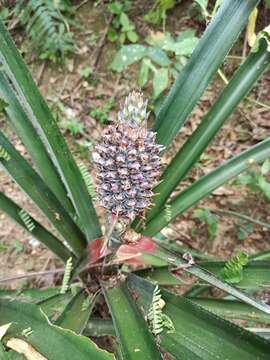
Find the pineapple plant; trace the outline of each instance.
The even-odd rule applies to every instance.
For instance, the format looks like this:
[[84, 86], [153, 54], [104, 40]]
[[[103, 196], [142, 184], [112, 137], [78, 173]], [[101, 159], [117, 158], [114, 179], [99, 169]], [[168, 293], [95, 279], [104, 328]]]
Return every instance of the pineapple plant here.
[[[165, 168], [161, 167], [161, 155], [169, 146], [221, 64], [257, 4], [256, 0], [224, 0], [215, 16], [207, 28], [192, 56], [172, 88], [156, 118], [152, 129], [147, 128], [147, 104], [140, 93], [131, 92], [121, 108], [117, 120], [106, 128], [92, 155], [96, 173], [96, 188], [98, 199], [94, 207], [90, 177], [75, 162], [55, 121], [6, 29], [0, 24], [0, 95], [4, 113], [21, 139], [33, 161], [34, 169], [0, 130], [0, 163], [12, 178], [41, 210], [56, 231], [52, 232], [31, 216], [4, 193], [0, 193], [0, 209], [57, 255], [65, 265], [62, 285], [47, 289], [26, 289], [20, 292], [0, 288], [0, 359], [47, 359], [51, 360], [82, 359], [159, 359], [171, 357], [177, 359], [269, 359], [270, 342], [257, 334], [257, 328], [249, 330], [229, 322], [230, 318], [256, 321], [269, 325], [270, 307], [253, 294], [270, 281], [269, 253], [257, 254], [241, 268], [241, 282], [232, 285], [219, 275], [225, 261], [211, 262], [204, 253], [186, 253], [186, 249], [172, 243], [160, 233], [167, 224], [220, 186], [246, 169], [251, 161], [261, 163], [270, 156], [270, 138], [266, 139], [232, 158], [172, 197], [172, 194], [225, 122], [270, 64], [269, 31], [265, 30], [258, 37], [255, 46], [216, 100], [197, 128]], [[163, 285], [183, 285], [179, 272], [191, 274], [196, 280], [188, 291], [181, 295], [165, 289]], [[230, 296], [201, 298], [201, 290], [213, 286]], [[108, 218], [106, 229], [103, 233], [96, 211], [96, 205], [104, 207]], [[111, 352], [99, 348], [92, 340], [100, 336], [109, 336]], [[239, 269], [238, 261], [232, 261], [230, 271]], [[104, 318], [104, 304], [107, 310]]]

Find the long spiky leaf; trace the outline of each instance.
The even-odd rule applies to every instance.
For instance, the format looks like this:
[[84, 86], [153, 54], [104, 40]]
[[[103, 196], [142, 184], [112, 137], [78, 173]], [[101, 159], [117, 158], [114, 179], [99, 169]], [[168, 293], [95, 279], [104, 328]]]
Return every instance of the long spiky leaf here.
[[38, 136], [40, 136], [50, 156], [60, 175], [79, 217], [88, 240], [96, 239], [101, 236], [101, 232], [97, 216], [86, 187], [79, 170], [55, 121], [46, 103], [39, 92], [30, 74], [12, 40], [2, 23], [0, 23], [0, 58], [1, 70], [5, 75], [12, 87], [14, 93], [24, 110], [29, 120], [35, 129]]

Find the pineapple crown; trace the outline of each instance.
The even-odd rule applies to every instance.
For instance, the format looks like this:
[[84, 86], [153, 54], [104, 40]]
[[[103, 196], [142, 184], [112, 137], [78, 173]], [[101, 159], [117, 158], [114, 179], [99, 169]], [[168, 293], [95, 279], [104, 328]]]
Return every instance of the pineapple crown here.
[[148, 102], [146, 99], [144, 102], [143, 94], [139, 92], [133, 91], [125, 98], [125, 101], [123, 105], [122, 105], [118, 114], [118, 118], [120, 123], [129, 123], [130, 126], [134, 127], [141, 126], [147, 119], [149, 115], [149, 113], [147, 113], [147, 106]]

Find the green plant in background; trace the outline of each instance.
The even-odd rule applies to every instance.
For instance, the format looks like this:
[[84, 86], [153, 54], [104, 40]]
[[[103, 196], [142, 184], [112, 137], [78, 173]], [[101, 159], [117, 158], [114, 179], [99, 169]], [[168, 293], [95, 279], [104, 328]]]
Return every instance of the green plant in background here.
[[115, 99], [113, 96], [109, 98], [109, 99], [104, 105], [104, 106], [100, 108], [96, 108], [90, 111], [90, 116], [99, 121], [103, 124], [107, 124], [109, 119], [108, 120], [108, 115], [110, 111], [115, 105]]
[[264, 195], [267, 200], [270, 200], [270, 183], [267, 178], [267, 174], [268, 176], [270, 172], [270, 160], [268, 157], [261, 166], [255, 165], [251, 160], [250, 165], [250, 166], [244, 174], [239, 175], [235, 182], [233, 182], [237, 185], [247, 185], [252, 192], [260, 192]]
[[[192, 135], [176, 154], [161, 175], [162, 182], [154, 188], [153, 207], [145, 210], [152, 194], [151, 185], [158, 181], [160, 152], [168, 148], [216, 72], [246, 23], [251, 12], [257, 4], [257, 0], [223, 0], [221, 6], [180, 74], [157, 115], [151, 132], [146, 129], [146, 105], [142, 98], [131, 95], [120, 110], [118, 122], [104, 128], [103, 143], [98, 144], [93, 160], [99, 165], [98, 180], [99, 203], [107, 208], [103, 232], [84, 178], [74, 160], [49, 109], [5, 28], [0, 24], [0, 96], [7, 105], [2, 109], [31, 156], [35, 168], [20, 154], [1, 131], [0, 144], [2, 150], [1, 165], [49, 220], [54, 231], [50, 231], [4, 194], [0, 192], [0, 208], [34, 237], [50, 249], [65, 263], [69, 273], [64, 279], [65, 291], [58, 287], [47, 289], [26, 289], [21, 292], [2, 289], [0, 295], [1, 357], [19, 357], [18, 351], [28, 358], [46, 358], [51, 360], [82, 359], [162, 359], [160, 348], [178, 359], [211, 359], [224, 358], [232, 360], [238, 358], [268, 360], [270, 351], [270, 342], [248, 330], [232, 324], [224, 318], [252, 320], [265, 325], [270, 323], [270, 306], [252, 296], [254, 292], [258, 293], [270, 280], [269, 251], [246, 259], [240, 256], [225, 268], [236, 268], [239, 282], [234, 287], [220, 275], [225, 265], [224, 261], [210, 261], [208, 256], [199, 252], [186, 253], [186, 249], [160, 236], [160, 231], [174, 219], [223, 184], [249, 168], [250, 160], [262, 164], [270, 155], [270, 139], [266, 139], [234, 157], [194, 182], [179, 193], [175, 192], [180, 182], [192, 168], [218, 131], [270, 64], [269, 35], [266, 31], [260, 36], [256, 46], [236, 72]], [[183, 271], [198, 279], [193, 287], [182, 296], [163, 290], [163, 285], [183, 285], [180, 275]], [[111, 336], [115, 356], [99, 347], [91, 340], [91, 336], [103, 336], [107, 334]], [[202, 288], [207, 290], [211, 286], [215, 286], [234, 299], [216, 298], [210, 294], [207, 299], [200, 296]], [[105, 311], [104, 301], [98, 301], [102, 295], [112, 318], [102, 318]], [[130, 265], [143, 265], [147, 268], [140, 271]], [[91, 317], [94, 305], [99, 318]], [[138, 214], [132, 225], [128, 220]]]
[[84, 124], [80, 122], [80, 120], [75, 118], [71, 118], [69, 119], [61, 120], [59, 125], [62, 129], [66, 130], [71, 133], [71, 135], [75, 136], [75, 137], [79, 135], [83, 136], [84, 134]]
[[0, 20], [4, 22], [5, 23], [8, 19], [10, 15], [10, 11], [9, 11], [8, 7], [2, 7], [0, 11]]
[[209, 239], [214, 239], [217, 233], [217, 229], [218, 223], [217, 218], [211, 211], [207, 209], [201, 208], [202, 209], [198, 209], [194, 210], [193, 214], [193, 218], [198, 219], [202, 222], [206, 224], [209, 237], [211, 238]]
[[112, 23], [108, 31], [107, 37], [109, 41], [113, 42], [118, 41], [123, 44], [128, 40], [129, 42], [136, 43], [139, 38], [136, 32], [134, 24], [130, 20], [126, 12], [128, 11], [130, 6], [130, 2], [128, 1], [118, 2], [120, 1], [111, 1], [107, 6], [108, 11], [112, 14], [113, 18]]
[[168, 33], [154, 33], [146, 38], [147, 45], [142, 45], [138, 44], [132, 45], [126, 45], [122, 46], [115, 56], [110, 66], [113, 71], [121, 72], [125, 72], [127, 67], [139, 61], [141, 62], [138, 78], [138, 84], [142, 89], [148, 84], [153, 73], [153, 98], [155, 99], [159, 97], [163, 91], [167, 89], [171, 81], [171, 79], [176, 78], [186, 63], [188, 58], [191, 54], [198, 42], [198, 38], [195, 35], [195, 31], [191, 30], [182, 31], [175, 39]]
[[68, 53], [74, 52], [74, 45], [72, 35], [72, 33], [69, 28], [69, 24], [71, 17], [73, 14], [73, 8], [68, 0], [60, 0], [56, 1], [46, 0], [30, 0], [25, 4], [25, 0], [19, 0], [16, 4], [15, 12], [16, 16], [19, 16], [21, 22], [25, 27], [26, 32], [36, 46], [40, 59], [48, 59], [54, 62], [63, 62]]
[[150, 11], [144, 16], [144, 19], [149, 22], [156, 25], [163, 23], [163, 28], [165, 31], [166, 17], [166, 12], [174, 7], [176, 3], [175, 0], [156, 0], [154, 4]]
[[[181, 3], [181, 0], [176, 1], [174, 0], [156, 0], [152, 8], [150, 10], [144, 17], [145, 20], [152, 24], [157, 25], [163, 24], [163, 31], [165, 32], [166, 19], [166, 15], [167, 11], [174, 8], [177, 4]], [[197, 6], [201, 9], [200, 10], [205, 17], [209, 15], [207, 11], [208, 1], [209, 0], [194, 0], [192, 6]]]

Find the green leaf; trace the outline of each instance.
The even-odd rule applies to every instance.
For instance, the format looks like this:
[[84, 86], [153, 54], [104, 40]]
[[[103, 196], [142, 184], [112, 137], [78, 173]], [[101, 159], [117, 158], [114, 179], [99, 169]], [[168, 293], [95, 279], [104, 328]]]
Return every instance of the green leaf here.
[[270, 55], [268, 51], [266, 42], [263, 39], [260, 43], [260, 50], [256, 53], [251, 53], [241, 67], [237, 71], [227, 86], [220, 95], [206, 116], [202, 120], [198, 127], [185, 143], [167, 167], [161, 177], [163, 181], [156, 187], [155, 191], [157, 194], [154, 198], [155, 205], [149, 213], [148, 219], [151, 219], [159, 210], [176, 187], [185, 177], [189, 171], [194, 165], [224, 123], [229, 117], [241, 101], [251, 89], [263, 73], [270, 63]]
[[184, 31], [181, 31], [176, 38], [176, 42], [180, 42], [184, 40], [196, 37], [195, 34], [196, 34], [196, 30], [191, 28], [192, 29], [188, 29]]
[[158, 115], [153, 129], [158, 132], [157, 137], [157, 143], [169, 146], [171, 142], [184, 122], [187, 118], [222, 62], [243, 28], [247, 20], [249, 15], [258, 2], [257, 0], [227, 0], [222, 2], [221, 6], [216, 15], [207, 28], [204, 34], [193, 53], [188, 63], [180, 74], [164, 103]]
[[[242, 270], [242, 277], [238, 283], [237, 282], [237, 287], [242, 289], [255, 290], [262, 289], [270, 283], [270, 261], [255, 260], [257, 261], [250, 261]], [[186, 282], [180, 278], [174, 276], [170, 270], [166, 267], [159, 267], [161, 268], [139, 270], [135, 273], [153, 282], [156, 282], [160, 285], [177, 285], [186, 284]], [[196, 264], [202, 269], [217, 276], [219, 276], [224, 267], [227, 262], [221, 261], [203, 261]], [[187, 283], [191, 283], [191, 280], [188, 280]], [[202, 282], [205, 284], [205, 281]]]
[[[153, 250], [152, 248], [151, 253], [145, 251], [141, 251], [141, 257], [145, 263], [151, 265], [155, 265], [159, 261], [159, 266], [165, 266], [167, 265], [172, 266], [176, 269], [179, 269], [195, 276], [200, 279], [205, 283], [208, 283], [228, 293], [234, 297], [243, 301], [268, 314], [270, 314], [270, 306], [259, 300], [253, 298], [247, 294], [216, 276], [214, 274], [207, 270], [202, 266], [196, 265], [198, 264], [189, 263], [181, 257], [180, 257], [157, 244], [156, 245]], [[212, 264], [211, 262], [206, 264]]]
[[42, 289], [38, 289], [34, 288], [30, 289], [20, 289], [16, 290], [6, 289], [0, 289], [0, 298], [6, 298], [12, 300], [19, 300], [23, 301], [32, 302], [40, 301], [57, 294], [59, 293], [59, 288], [57, 287], [53, 287], [55, 288]]
[[123, 11], [120, 15], [119, 19], [120, 23], [122, 26], [122, 31], [127, 31], [131, 30], [131, 25], [128, 17]]
[[63, 311], [72, 298], [72, 296], [71, 292], [67, 292], [64, 294], [59, 293], [59, 289], [58, 288], [58, 293], [46, 298], [41, 300], [36, 303], [39, 307], [51, 321], [55, 320]]
[[166, 68], [160, 68], [162, 69], [158, 69], [154, 74], [153, 83], [153, 96], [155, 99], [167, 88], [169, 81], [168, 69]]
[[265, 160], [261, 168], [261, 171], [262, 175], [265, 175], [269, 173], [270, 171], [270, 160], [269, 158]]
[[158, 267], [154, 268], [146, 269], [136, 271], [136, 275], [137, 275], [150, 281], [154, 283], [156, 283], [160, 285], [170, 286], [179, 285], [185, 285], [186, 283], [185, 281], [172, 275], [172, 274], [168, 269], [167, 267], [163, 267], [157, 268]]
[[208, 174], [200, 178], [178, 195], [174, 197], [170, 203], [169, 202], [171, 215], [170, 220], [166, 215], [166, 210], [164, 207], [148, 224], [147, 222], [143, 234], [149, 236], [155, 235], [171, 221], [176, 217], [205, 197], [217, 188], [249, 167], [248, 160], [252, 159], [256, 162], [263, 162], [270, 154], [270, 139], [267, 139], [234, 157], [217, 168]]
[[8, 153], [11, 159], [7, 161], [0, 157], [0, 162], [9, 174], [48, 218], [52, 224], [70, 245], [77, 256], [81, 256], [83, 254], [86, 244], [86, 240], [80, 230], [55, 196], [35, 171], [31, 167], [28, 163], [16, 150], [12, 145], [4, 136], [0, 131], [0, 144]]
[[118, 32], [112, 27], [110, 27], [107, 34], [107, 37], [110, 42], [114, 42], [117, 41], [117, 40], [119, 36]]
[[130, 42], [135, 43], [139, 40], [139, 38], [136, 32], [134, 31], [128, 31], [127, 33], [127, 37]]
[[259, 176], [258, 181], [258, 185], [261, 190], [267, 198], [269, 201], [270, 199], [270, 184], [266, 179], [265, 177], [261, 176]]
[[121, 72], [128, 66], [132, 64], [137, 61], [141, 60], [146, 54], [147, 52], [147, 48], [142, 45], [137, 44], [133, 45], [128, 45], [122, 46], [122, 48], [118, 51], [111, 64], [110, 63], [110, 68], [114, 71]]
[[261, 323], [270, 324], [270, 316], [244, 303], [233, 300], [224, 299], [192, 298], [193, 302], [222, 317], [233, 320], [238, 319], [250, 321], [261, 322]]
[[194, 49], [198, 43], [198, 38], [194, 37], [192, 38], [188, 38], [184, 39], [181, 41], [176, 42], [172, 44], [169, 44], [163, 47], [166, 51], [170, 51], [174, 52], [176, 56], [187, 56], [191, 55]]
[[108, 319], [92, 318], [91, 316], [91, 318], [88, 322], [84, 331], [85, 336], [92, 336], [96, 337], [105, 336], [116, 336], [114, 326], [112, 320]]
[[123, 8], [123, 4], [122, 4], [118, 1], [113, 1], [113, 2], [107, 5], [108, 10], [112, 13], [117, 15], [122, 13]]
[[112, 316], [120, 348], [120, 352], [125, 360], [131, 360], [136, 359], [141, 360], [142, 358], [146, 360], [155, 360], [162, 359], [153, 337], [149, 331], [146, 323], [140, 313], [140, 311], [128, 290], [124, 282], [120, 282], [113, 287], [109, 287], [103, 286], [103, 291]]
[[81, 334], [86, 326], [92, 311], [95, 304], [96, 296], [93, 295], [91, 298], [82, 291], [75, 295], [67, 305], [64, 310], [59, 317], [55, 322], [55, 324], [63, 328], [69, 329], [77, 333], [77, 334]]
[[[70, 252], [59, 239], [58, 239], [50, 232], [39, 223], [36, 220], [32, 219], [34, 224], [34, 228], [31, 232], [32, 236], [34, 237], [46, 246], [51, 250], [61, 259], [65, 262], [72, 256]], [[0, 192], [0, 209], [8, 215], [21, 226], [26, 230], [29, 231], [19, 215], [22, 209], [10, 199]]]
[[8, 80], [14, 93], [24, 110], [30, 122], [35, 129], [37, 134], [42, 140], [64, 184], [85, 232], [88, 240], [95, 239], [101, 236], [101, 232], [97, 216], [92, 204], [90, 197], [79, 170], [51, 113], [46, 103], [39, 92], [30, 74], [12, 40], [2, 24], [0, 24], [0, 60], [2, 64], [1, 71]]
[[[162, 311], [172, 319], [175, 327], [175, 331], [171, 333], [164, 332], [160, 334], [160, 345], [178, 359], [194, 360], [195, 359], [211, 360], [222, 359], [232, 360], [239, 359], [251, 360], [258, 359], [268, 359], [270, 348], [270, 342], [266, 341], [260, 337], [253, 334], [209, 312], [192, 302], [180, 296], [175, 295], [163, 290], [162, 297], [166, 303]], [[128, 283], [132, 289], [138, 296], [137, 302], [145, 313], [149, 307], [151, 302], [154, 285], [133, 275], [129, 277]]]
[[214, 239], [216, 235], [217, 231], [217, 217], [213, 214], [207, 209], [202, 208], [200, 209], [196, 209], [193, 213], [193, 218], [196, 218], [203, 222], [207, 225], [208, 232], [210, 239]]
[[5, 109], [7, 116], [7, 118], [24, 144], [32, 159], [40, 175], [56, 196], [60, 200], [62, 204], [69, 213], [74, 216], [75, 215], [75, 211], [69, 199], [65, 188], [56, 169], [53, 164], [46, 150], [46, 149], [39, 136], [37, 136], [36, 131], [29, 121], [23, 108], [6, 79], [0, 71], [0, 96], [4, 98], [8, 105]]
[[[105, 351], [100, 349], [89, 339], [85, 337], [77, 335], [73, 332], [69, 330], [62, 329], [49, 323], [47, 319], [36, 305], [15, 301], [9, 302], [11, 301], [0, 300], [0, 311], [1, 313], [0, 326], [9, 322], [13, 322], [8, 332], [8, 336], [11, 337], [20, 338], [29, 343], [34, 347], [34, 349], [50, 360], [60, 360], [75, 359], [86, 360], [93, 359], [98, 360], [113, 359], [114, 357]], [[23, 336], [22, 332], [26, 329], [32, 330], [29, 336]]]
[[[237, 283], [237, 287], [241, 288], [254, 289], [258, 289], [265, 286], [270, 283], [270, 262], [268, 261], [256, 260], [258, 261], [249, 261], [248, 264], [243, 267], [242, 272], [242, 279]], [[220, 261], [222, 262], [214, 262], [208, 261], [210, 262], [201, 262], [199, 266], [214, 274], [219, 275], [227, 262]]]
[[146, 55], [148, 57], [154, 62], [159, 65], [163, 67], [169, 66], [171, 63], [171, 62], [167, 55], [163, 50], [158, 47], [149, 47]]
[[149, 76], [149, 68], [148, 61], [151, 61], [147, 59], [143, 59], [141, 63], [140, 71], [138, 80], [138, 84], [140, 88], [143, 88], [146, 84], [148, 80]]

